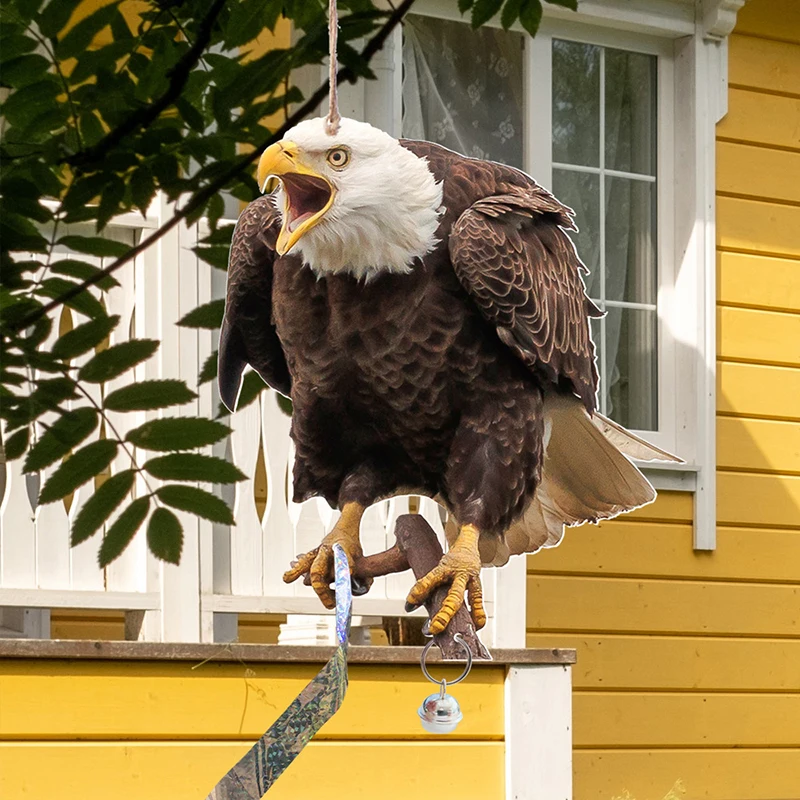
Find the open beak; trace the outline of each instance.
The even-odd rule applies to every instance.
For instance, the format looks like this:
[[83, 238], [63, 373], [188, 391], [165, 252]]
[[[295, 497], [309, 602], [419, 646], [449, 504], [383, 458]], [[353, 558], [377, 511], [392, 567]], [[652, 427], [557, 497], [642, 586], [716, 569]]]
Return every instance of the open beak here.
[[272, 145], [262, 154], [258, 166], [258, 184], [263, 192], [273, 191], [279, 180], [283, 187], [285, 196], [283, 224], [276, 243], [276, 251], [282, 256], [289, 252], [305, 233], [318, 223], [333, 203], [334, 189], [328, 180], [303, 164], [299, 157], [300, 150], [293, 141], [282, 141]]

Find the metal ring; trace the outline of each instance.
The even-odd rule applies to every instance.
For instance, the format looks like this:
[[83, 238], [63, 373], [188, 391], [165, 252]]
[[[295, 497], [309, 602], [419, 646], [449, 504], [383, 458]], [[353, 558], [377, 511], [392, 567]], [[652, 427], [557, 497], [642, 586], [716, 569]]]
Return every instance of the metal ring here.
[[460, 644], [466, 652], [467, 660], [465, 668], [462, 674], [456, 679], [452, 681], [441, 680], [437, 680], [432, 677], [427, 669], [425, 661], [428, 651], [434, 643], [433, 639], [424, 646], [421, 656], [421, 669], [426, 678], [433, 683], [445, 686], [454, 685], [464, 680], [468, 675], [471, 669], [473, 657], [470, 649], [459, 632], [454, 636], [454, 640]]

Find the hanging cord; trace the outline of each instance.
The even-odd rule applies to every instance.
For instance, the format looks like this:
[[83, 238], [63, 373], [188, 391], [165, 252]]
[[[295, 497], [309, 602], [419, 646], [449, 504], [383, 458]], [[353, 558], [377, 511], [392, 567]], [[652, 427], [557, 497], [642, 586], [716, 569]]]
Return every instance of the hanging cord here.
[[329, 112], [325, 122], [325, 129], [328, 135], [335, 136], [339, 130], [341, 118], [338, 108], [337, 77], [338, 66], [337, 59], [338, 19], [337, 0], [329, 0]]

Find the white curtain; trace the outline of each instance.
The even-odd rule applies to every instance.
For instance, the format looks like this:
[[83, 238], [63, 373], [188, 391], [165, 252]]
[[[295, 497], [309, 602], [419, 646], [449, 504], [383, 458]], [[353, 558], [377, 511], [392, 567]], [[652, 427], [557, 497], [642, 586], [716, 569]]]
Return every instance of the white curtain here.
[[436, 142], [464, 155], [521, 166], [523, 151], [522, 111], [522, 65], [523, 35], [489, 28], [474, 31], [465, 23], [408, 15], [404, 25], [403, 67], [403, 137]]

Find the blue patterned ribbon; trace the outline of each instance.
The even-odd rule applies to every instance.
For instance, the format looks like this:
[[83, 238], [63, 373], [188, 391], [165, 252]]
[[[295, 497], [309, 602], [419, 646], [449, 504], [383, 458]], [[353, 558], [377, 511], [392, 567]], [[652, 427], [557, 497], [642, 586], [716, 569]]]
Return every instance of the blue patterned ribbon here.
[[333, 545], [335, 569], [336, 612], [336, 632], [338, 647], [329, 661], [276, 721], [243, 757], [228, 772], [207, 796], [206, 800], [260, 800], [316, 733], [336, 712], [342, 704], [348, 684], [347, 665], [348, 638], [351, 618], [352, 597], [349, 565], [344, 550], [337, 544]]

